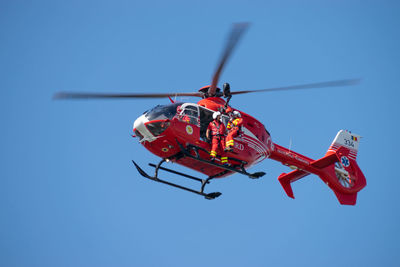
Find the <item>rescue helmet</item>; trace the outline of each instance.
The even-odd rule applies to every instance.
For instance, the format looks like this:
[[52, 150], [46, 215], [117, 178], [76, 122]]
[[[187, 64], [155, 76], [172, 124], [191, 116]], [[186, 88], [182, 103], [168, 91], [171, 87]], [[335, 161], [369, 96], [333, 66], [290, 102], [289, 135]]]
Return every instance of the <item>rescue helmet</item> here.
[[238, 117], [242, 117], [241, 116], [240, 112], [235, 110], [236, 111], [233, 111], [234, 116]]
[[214, 112], [213, 115], [213, 119], [215, 119], [222, 114], [219, 112]]

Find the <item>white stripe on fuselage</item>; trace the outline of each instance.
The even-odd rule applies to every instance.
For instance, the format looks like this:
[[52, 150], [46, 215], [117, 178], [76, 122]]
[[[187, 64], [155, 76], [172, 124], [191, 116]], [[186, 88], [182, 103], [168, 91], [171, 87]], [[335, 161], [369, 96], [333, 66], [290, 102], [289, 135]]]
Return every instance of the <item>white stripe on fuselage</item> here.
[[243, 127], [243, 140], [247, 142], [249, 146], [256, 150], [257, 152], [265, 157], [266, 156], [269, 154], [268, 150], [265, 146], [265, 144], [258, 139], [252, 132], [245, 127]]

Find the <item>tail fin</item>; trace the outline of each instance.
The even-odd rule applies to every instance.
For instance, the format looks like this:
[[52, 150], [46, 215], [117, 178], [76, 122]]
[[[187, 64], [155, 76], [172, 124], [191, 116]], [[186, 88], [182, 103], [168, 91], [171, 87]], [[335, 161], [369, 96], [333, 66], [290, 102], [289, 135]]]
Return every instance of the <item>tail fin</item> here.
[[350, 132], [344, 130], [340, 130], [333, 141], [327, 152], [327, 155], [332, 152], [336, 152], [340, 147], [345, 147], [349, 149], [349, 158], [356, 160], [359, 144], [361, 137], [360, 135], [350, 133]]
[[338, 133], [333, 141], [326, 154], [323, 158], [310, 162], [309, 168], [301, 170], [297, 169], [287, 174], [281, 174], [278, 178], [288, 196], [294, 198], [293, 192], [290, 183], [295, 181], [311, 173], [318, 175], [334, 192], [340, 203], [346, 205], [356, 205], [357, 193], [366, 186], [366, 179], [356, 161], [360, 139], [360, 136], [341, 129]]

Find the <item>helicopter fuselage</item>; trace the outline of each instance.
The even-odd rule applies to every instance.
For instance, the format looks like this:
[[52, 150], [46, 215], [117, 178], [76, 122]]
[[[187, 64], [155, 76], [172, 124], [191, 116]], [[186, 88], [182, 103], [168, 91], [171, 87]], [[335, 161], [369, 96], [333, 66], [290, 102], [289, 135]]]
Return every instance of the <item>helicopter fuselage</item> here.
[[[225, 106], [225, 102], [222, 98], [216, 97], [201, 99], [197, 104], [191, 103], [174, 103], [162, 106], [157, 106], [141, 115], [134, 123], [134, 131], [140, 142], [145, 148], [155, 155], [164, 159], [171, 161], [200, 172], [208, 176], [215, 176], [224, 177], [233, 173], [229, 171], [222, 175], [217, 175], [224, 171], [223, 169], [204, 163], [195, 160], [189, 157], [180, 157], [181, 148], [178, 144], [182, 144], [186, 147], [190, 145], [201, 148], [198, 153], [201, 158], [206, 160], [210, 159], [209, 151], [211, 150], [211, 146], [209, 142], [206, 138], [206, 131], [209, 124], [212, 120], [212, 114]], [[270, 135], [262, 123], [246, 113], [240, 111], [243, 121], [242, 134], [235, 138], [234, 148], [233, 152], [218, 151], [219, 156], [225, 156], [246, 162], [245, 168], [248, 168], [268, 157], [273, 150], [273, 144]], [[222, 120], [225, 125], [229, 120], [228, 115], [222, 115]], [[236, 164], [233, 160], [230, 164]]]

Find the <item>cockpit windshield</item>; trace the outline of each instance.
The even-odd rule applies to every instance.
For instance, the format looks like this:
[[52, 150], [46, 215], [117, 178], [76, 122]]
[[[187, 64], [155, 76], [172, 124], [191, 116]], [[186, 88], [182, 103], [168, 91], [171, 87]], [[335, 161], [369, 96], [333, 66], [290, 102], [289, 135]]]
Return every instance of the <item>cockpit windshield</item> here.
[[145, 113], [145, 117], [150, 121], [157, 120], [161, 120], [172, 119], [175, 115], [177, 111], [177, 107], [183, 104], [181, 103], [173, 103], [175, 104], [165, 105], [158, 105]]

